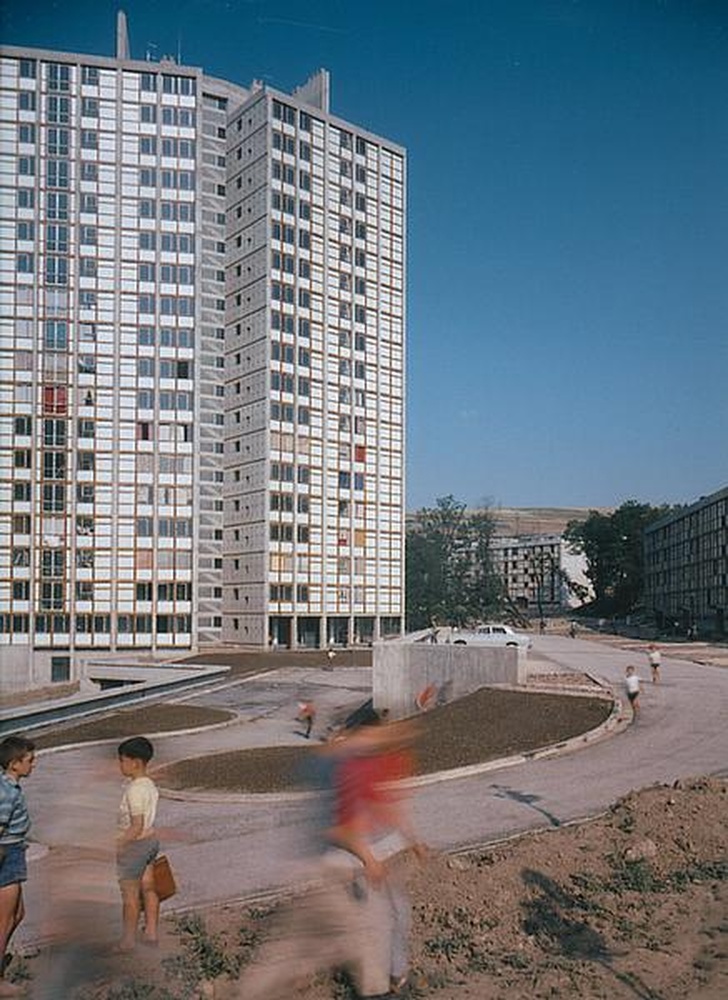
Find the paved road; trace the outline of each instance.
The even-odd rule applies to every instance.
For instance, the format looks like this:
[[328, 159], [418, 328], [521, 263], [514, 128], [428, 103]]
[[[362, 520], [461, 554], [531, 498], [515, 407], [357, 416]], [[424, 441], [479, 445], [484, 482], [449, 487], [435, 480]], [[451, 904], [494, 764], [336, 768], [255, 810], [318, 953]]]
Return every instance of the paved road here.
[[[468, 778], [434, 784], [419, 790], [413, 803], [415, 823], [432, 847], [450, 849], [596, 814], [630, 789], [687, 776], [728, 772], [728, 670], [672, 658], [663, 653], [662, 684], [651, 685], [644, 651], [624, 651], [592, 641], [555, 636], [534, 639], [533, 666], [540, 670], [590, 671], [620, 686], [627, 663], [634, 662], [643, 679], [643, 717], [618, 736], [569, 755], [530, 762]], [[182, 882], [177, 904], [189, 905], [243, 896], [282, 884], [291, 876], [290, 862], [304, 846], [310, 802], [181, 802], [166, 799], [161, 808], [161, 822], [184, 838], [166, 845]], [[110, 842], [120, 786], [112, 746], [83, 748], [43, 755], [37, 774], [26, 784], [38, 839], [55, 849], [32, 865], [28, 891], [30, 916], [25, 926], [26, 939], [39, 935], [43, 876], [52, 874], [58, 858], [73, 856], [79, 847], [96, 849]], [[197, 735], [164, 737], [156, 741], [160, 762], [236, 747], [300, 741], [290, 721], [298, 699], [314, 697], [322, 711], [342, 713], [365, 697], [369, 678], [364, 668], [333, 671], [283, 670], [267, 681], [257, 679], [193, 700], [236, 707], [243, 714], [240, 723]], [[116, 898], [108, 857], [98, 856], [96, 871], [110, 902]]]

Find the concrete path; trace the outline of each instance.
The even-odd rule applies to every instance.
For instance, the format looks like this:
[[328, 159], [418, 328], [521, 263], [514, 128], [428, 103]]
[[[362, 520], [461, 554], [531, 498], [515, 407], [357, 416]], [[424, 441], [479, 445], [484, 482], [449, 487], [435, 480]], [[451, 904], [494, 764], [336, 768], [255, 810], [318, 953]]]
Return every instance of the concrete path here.
[[[634, 662], [643, 680], [642, 718], [618, 736], [568, 755], [534, 761], [464, 779], [445, 781], [419, 789], [413, 801], [414, 823], [432, 847], [447, 849], [481, 843], [532, 829], [558, 825], [602, 811], [628, 790], [692, 775], [728, 773], [728, 670], [669, 657], [663, 650], [662, 684], [651, 685], [645, 649], [626, 651], [588, 640], [546, 635], [534, 637], [533, 667], [540, 671], [590, 671], [621, 687], [625, 666]], [[281, 885], [292, 877], [292, 862], [305, 847], [313, 804], [308, 801], [201, 802], [162, 800], [159, 821], [180, 839], [166, 838], [166, 849], [180, 878], [179, 907], [242, 897]], [[26, 784], [37, 839], [55, 849], [32, 863], [24, 938], [32, 940], [43, 934], [43, 888], [61, 857], [93, 858], [100, 892], [112, 903], [116, 892], [109, 852], [120, 788], [113, 747], [106, 745], [43, 754], [37, 772]], [[343, 712], [361, 702], [368, 692], [368, 672], [365, 668], [337, 669], [333, 672], [292, 669], [234, 684], [190, 701], [235, 708], [242, 716], [238, 723], [199, 734], [160, 737], [156, 742], [159, 763], [244, 746], [302, 742], [292, 722], [298, 700], [314, 698], [321, 712]]]

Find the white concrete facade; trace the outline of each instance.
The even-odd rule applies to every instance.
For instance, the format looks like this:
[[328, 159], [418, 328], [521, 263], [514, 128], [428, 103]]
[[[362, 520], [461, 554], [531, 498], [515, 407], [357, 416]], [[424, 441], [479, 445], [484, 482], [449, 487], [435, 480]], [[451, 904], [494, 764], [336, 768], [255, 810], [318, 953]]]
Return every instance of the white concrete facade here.
[[212, 79], [195, 67], [4, 47], [0, 51], [0, 500], [0, 639], [4, 686], [23, 689], [74, 678], [80, 657], [134, 650], [156, 655], [227, 642], [264, 646], [270, 640], [321, 645], [400, 631], [403, 600], [404, 157], [401, 150], [328, 115], [328, 77], [321, 73], [293, 97]]
[[587, 564], [584, 555], [572, 553], [561, 535], [519, 535], [508, 537], [494, 537], [491, 543], [495, 569], [502, 580], [509, 598], [522, 610], [549, 613], [578, 606], [582, 602], [569, 587], [569, 581], [582, 587], [590, 589], [590, 583], [586, 575]]

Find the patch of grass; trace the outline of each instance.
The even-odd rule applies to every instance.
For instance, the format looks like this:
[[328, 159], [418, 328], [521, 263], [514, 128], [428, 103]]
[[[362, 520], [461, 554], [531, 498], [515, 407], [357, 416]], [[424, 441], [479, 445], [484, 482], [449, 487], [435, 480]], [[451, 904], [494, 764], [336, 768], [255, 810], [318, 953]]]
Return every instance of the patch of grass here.
[[[99, 987], [87, 988], [74, 994], [75, 1000], [183, 1000], [182, 994], [169, 992], [166, 988], [159, 987], [147, 981], [132, 977]], [[197, 994], [185, 994], [184, 999], [195, 996]]]
[[175, 926], [180, 938], [182, 949], [180, 953], [163, 960], [163, 967], [168, 974], [180, 982], [180, 989], [186, 990], [178, 995], [180, 1000], [186, 1000], [196, 995], [197, 986], [204, 980], [210, 981], [224, 975], [236, 978], [242, 965], [242, 953], [236, 952], [230, 953], [221, 934], [209, 934], [203, 919], [197, 914], [186, 914], [176, 919]]
[[658, 877], [652, 865], [646, 859], [640, 859], [633, 861], [628, 861], [621, 857], [609, 856], [612, 867], [611, 877], [605, 888], [618, 894], [628, 891], [643, 893], [653, 893], [665, 891], [668, 886], [665, 880]]

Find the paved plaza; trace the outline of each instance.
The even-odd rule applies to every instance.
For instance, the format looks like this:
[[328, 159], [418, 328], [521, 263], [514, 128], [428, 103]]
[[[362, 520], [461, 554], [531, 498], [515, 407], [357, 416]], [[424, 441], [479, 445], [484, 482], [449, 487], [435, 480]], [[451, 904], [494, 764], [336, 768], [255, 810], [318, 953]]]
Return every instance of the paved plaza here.
[[[670, 656], [669, 648], [663, 652], [662, 683], [651, 685], [644, 645], [625, 650], [604, 642], [536, 635], [529, 665], [539, 672], [590, 672], [621, 689], [625, 666], [634, 662], [643, 679], [642, 718], [610, 738], [573, 753], [531, 761], [455, 780], [442, 780], [417, 790], [413, 801], [414, 822], [425, 840], [434, 848], [449, 850], [594, 815], [632, 789], [700, 774], [728, 774], [728, 669]], [[184, 907], [246, 897], [277, 888], [294, 877], [295, 863], [304, 845], [312, 802], [297, 796], [262, 797], [195, 793], [181, 799], [165, 797], [160, 804], [160, 825], [169, 831], [164, 844], [181, 881], [175, 906]], [[34, 851], [28, 887], [28, 918], [22, 929], [22, 940], [29, 941], [45, 936], [43, 889], [60, 864], [72, 885], [75, 858], [96, 869], [96, 888], [116, 913], [117, 902], [111, 855], [120, 784], [113, 742], [42, 753], [37, 771], [25, 786], [34, 818], [34, 838], [49, 851]], [[264, 676], [238, 680], [190, 697], [190, 702], [235, 710], [234, 722], [199, 733], [156, 737], [157, 763], [241, 748], [304, 743], [293, 720], [299, 700], [315, 700], [321, 719], [340, 717], [367, 698], [371, 685], [369, 668], [337, 666], [336, 670], [284, 668]]]

